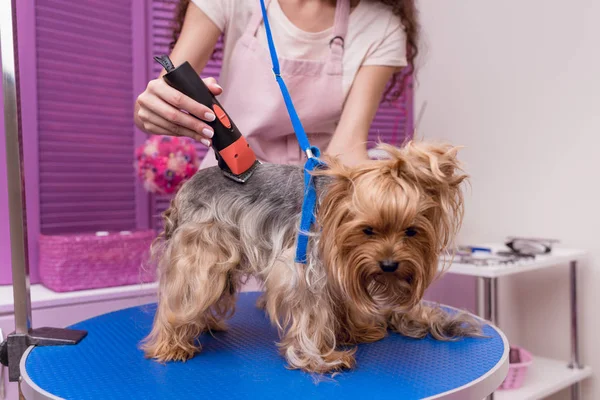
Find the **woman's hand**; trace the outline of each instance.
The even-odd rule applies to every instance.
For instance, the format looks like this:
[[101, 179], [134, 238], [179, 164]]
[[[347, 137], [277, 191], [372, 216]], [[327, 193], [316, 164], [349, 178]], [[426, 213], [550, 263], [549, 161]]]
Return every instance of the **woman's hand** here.
[[[187, 136], [210, 147], [212, 137], [214, 133], [212, 129], [205, 121], [212, 122], [216, 118], [213, 112], [207, 107], [195, 101], [167, 84], [161, 76], [149, 82], [145, 91], [139, 95], [136, 101], [134, 120], [139, 129], [152, 134], [178, 136]], [[213, 78], [204, 79], [205, 84], [214, 95], [222, 94], [222, 89]]]
[[345, 103], [339, 123], [326, 151], [329, 155], [338, 157], [345, 165], [356, 165], [369, 161], [367, 149], [367, 143], [369, 130], [378, 109], [387, 84], [397, 69], [393, 67], [381, 66], [363, 66], [359, 70], [353, 83]]
[[[166, 71], [163, 71], [158, 78], [149, 82], [145, 91], [139, 95], [135, 103], [134, 121], [138, 128], [148, 133], [163, 135], [182, 136], [188, 136], [210, 147], [213, 132], [210, 126], [206, 123], [216, 119], [211, 110], [169, 86], [162, 77]], [[211, 56], [217, 41], [222, 32], [194, 3], [190, 1], [181, 33], [169, 57], [176, 66], [187, 60], [196, 71], [202, 71]], [[215, 96], [221, 94], [222, 90], [213, 78], [203, 80], [210, 90]]]

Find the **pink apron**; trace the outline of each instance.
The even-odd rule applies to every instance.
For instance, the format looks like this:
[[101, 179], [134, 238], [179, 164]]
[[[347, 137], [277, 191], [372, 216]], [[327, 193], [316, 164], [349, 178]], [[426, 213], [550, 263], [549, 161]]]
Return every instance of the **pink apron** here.
[[[220, 82], [226, 90], [218, 99], [245, 137], [260, 161], [281, 164], [301, 164], [304, 160], [304, 155], [298, 144], [280, 89], [273, 74], [271, 60], [266, 43], [260, 43], [255, 35], [262, 22], [261, 8], [257, 7], [244, 34], [236, 44], [232, 53], [230, 69], [227, 81]], [[342, 79], [343, 45], [347, 30], [350, 11], [350, 0], [337, 0], [333, 33], [328, 57], [324, 60], [320, 61], [279, 58], [282, 76], [288, 88], [311, 145], [319, 147], [322, 152], [326, 150], [341, 115], [344, 100]], [[200, 168], [218, 165], [211, 148], [201, 164]], [[273, 39], [277, 47], [277, 38]]]

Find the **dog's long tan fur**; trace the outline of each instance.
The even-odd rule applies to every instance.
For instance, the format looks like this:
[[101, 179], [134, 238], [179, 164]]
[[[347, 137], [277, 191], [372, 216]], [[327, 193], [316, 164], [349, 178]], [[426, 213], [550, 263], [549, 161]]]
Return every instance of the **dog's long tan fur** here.
[[[164, 215], [165, 229], [153, 251], [159, 263], [160, 288], [158, 308], [152, 331], [142, 344], [147, 356], [163, 361], [188, 359], [201, 350], [194, 340], [204, 331], [225, 329], [224, 321], [234, 312], [236, 293], [246, 276], [253, 275], [264, 284], [264, 293], [260, 303], [280, 333], [280, 348], [290, 367], [321, 373], [350, 368], [355, 364], [354, 351], [340, 346], [380, 340], [391, 330], [419, 339], [429, 334], [440, 340], [481, 335], [479, 323], [465, 314], [451, 314], [421, 302], [424, 292], [438, 274], [439, 257], [450, 248], [461, 223], [463, 212], [462, 184], [468, 177], [460, 170], [455, 146], [411, 142], [401, 148], [381, 145], [390, 157], [347, 168], [334, 159], [327, 160], [329, 168], [315, 173], [319, 197], [316, 228], [311, 234], [307, 265], [294, 263], [295, 243], [302, 197], [302, 170], [298, 167], [262, 165], [244, 188], [223, 178], [216, 170], [201, 171], [181, 189]], [[397, 270], [384, 273], [381, 262], [398, 263]]]

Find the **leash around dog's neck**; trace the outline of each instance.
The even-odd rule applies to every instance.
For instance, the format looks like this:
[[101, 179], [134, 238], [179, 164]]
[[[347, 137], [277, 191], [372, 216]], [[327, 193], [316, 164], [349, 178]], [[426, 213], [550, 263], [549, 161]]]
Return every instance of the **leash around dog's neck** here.
[[312, 178], [311, 171], [318, 167], [324, 166], [324, 163], [319, 159], [320, 151], [317, 147], [311, 146], [307, 136], [294, 106], [290, 95], [283, 79], [280, 74], [280, 69], [277, 55], [271, 32], [265, 5], [264, 0], [260, 0], [267, 40], [272, 61], [275, 78], [279, 85], [296, 135], [300, 146], [307, 156], [307, 160], [304, 166], [304, 194], [301, 215], [300, 227], [297, 240], [297, 245], [295, 262], [305, 264], [307, 260], [308, 235], [315, 220], [316, 194], [315, 182]]

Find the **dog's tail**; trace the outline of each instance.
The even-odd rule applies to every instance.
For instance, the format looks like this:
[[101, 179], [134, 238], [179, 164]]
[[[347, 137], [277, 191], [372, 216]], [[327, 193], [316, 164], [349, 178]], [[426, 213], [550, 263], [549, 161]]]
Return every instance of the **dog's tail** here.
[[462, 337], [485, 337], [482, 328], [482, 322], [466, 312], [456, 311], [447, 311], [438, 306], [421, 303], [408, 312], [395, 314], [391, 318], [390, 323], [393, 329], [399, 333], [412, 338], [423, 338], [429, 335], [438, 340], [448, 341], [455, 340]]

